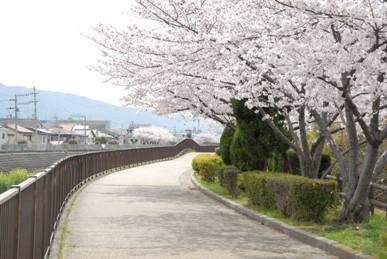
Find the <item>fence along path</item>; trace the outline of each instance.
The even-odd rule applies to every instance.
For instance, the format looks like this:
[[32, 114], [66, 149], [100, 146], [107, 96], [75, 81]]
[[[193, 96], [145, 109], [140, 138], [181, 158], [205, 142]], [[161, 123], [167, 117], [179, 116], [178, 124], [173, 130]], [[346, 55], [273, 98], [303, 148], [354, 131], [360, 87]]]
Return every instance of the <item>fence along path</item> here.
[[174, 146], [169, 146], [98, 152], [68, 157], [54, 164], [45, 171], [34, 176], [0, 195], [0, 259], [33, 259], [46, 258], [49, 253], [53, 235], [65, 204], [69, 197], [81, 186], [89, 180], [109, 170], [122, 168], [129, 165], [174, 157], [186, 149], [192, 149], [198, 152], [213, 152], [216, 146], [200, 146], [192, 140], [187, 139]]

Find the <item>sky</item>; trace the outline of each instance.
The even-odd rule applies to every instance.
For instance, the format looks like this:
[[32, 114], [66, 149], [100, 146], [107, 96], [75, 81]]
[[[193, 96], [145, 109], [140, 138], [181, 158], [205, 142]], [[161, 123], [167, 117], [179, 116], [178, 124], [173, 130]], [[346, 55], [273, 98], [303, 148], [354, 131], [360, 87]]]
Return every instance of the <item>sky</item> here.
[[97, 73], [89, 70], [87, 66], [95, 65], [100, 54], [85, 36], [93, 33], [91, 28], [101, 23], [117, 26], [125, 25], [131, 20], [141, 24], [142, 21], [127, 15], [134, 0], [10, 0], [0, 0], [0, 83], [10, 86], [23, 86], [32, 87], [33, 83], [39, 89], [72, 93], [118, 105], [123, 103], [119, 100], [124, 94], [124, 90], [103, 82], [103, 78]]

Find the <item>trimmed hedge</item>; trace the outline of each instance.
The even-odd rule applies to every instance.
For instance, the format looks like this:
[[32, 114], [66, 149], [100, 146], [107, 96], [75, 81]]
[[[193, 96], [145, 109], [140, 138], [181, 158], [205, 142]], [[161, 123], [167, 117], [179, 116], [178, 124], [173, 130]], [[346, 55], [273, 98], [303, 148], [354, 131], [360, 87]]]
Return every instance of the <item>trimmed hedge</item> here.
[[381, 242], [385, 249], [387, 249], [387, 233], [382, 233], [380, 236], [380, 238]]
[[242, 184], [244, 185], [246, 194], [251, 204], [254, 205], [266, 208], [273, 208], [274, 203], [274, 199], [272, 193], [267, 190], [266, 185], [268, 176], [272, 175], [272, 173], [263, 173], [256, 171], [252, 172], [246, 172], [242, 174]]
[[192, 166], [193, 170], [203, 177], [203, 179], [210, 182], [214, 182], [216, 178], [216, 177], [222, 169], [223, 164], [222, 160], [219, 156], [215, 155], [207, 154], [203, 154], [196, 156], [192, 161]]
[[266, 208], [273, 208], [277, 209], [286, 217], [292, 217], [301, 220], [308, 220], [320, 222], [323, 218], [327, 209], [333, 207], [337, 204], [338, 198], [336, 182], [331, 180], [320, 180], [286, 174], [276, 173], [249, 172], [243, 174], [243, 182], [246, 188], [246, 194], [251, 204]]
[[224, 185], [233, 198], [236, 198], [238, 193], [238, 173], [240, 172], [239, 169], [232, 167], [226, 167], [222, 169], [223, 175], [223, 177]]
[[238, 170], [235, 166], [229, 165], [223, 165], [221, 169], [221, 170], [218, 171], [217, 178], [219, 185], [225, 187], [224, 176], [224, 171], [227, 169]]
[[12, 185], [16, 185], [27, 179], [29, 175], [30, 175], [26, 169], [16, 168], [18, 169], [14, 169], [9, 173], [0, 173], [0, 193], [1, 193], [9, 189]]

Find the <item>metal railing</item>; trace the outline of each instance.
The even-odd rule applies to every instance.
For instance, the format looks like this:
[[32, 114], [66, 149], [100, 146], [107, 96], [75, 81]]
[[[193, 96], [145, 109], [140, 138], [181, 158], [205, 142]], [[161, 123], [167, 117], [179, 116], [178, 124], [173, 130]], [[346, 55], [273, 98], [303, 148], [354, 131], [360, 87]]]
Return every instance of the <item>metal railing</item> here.
[[120, 169], [131, 165], [171, 158], [188, 149], [192, 149], [198, 152], [214, 152], [216, 146], [200, 146], [192, 140], [187, 139], [174, 146], [168, 146], [148, 148], [96, 152], [68, 157], [54, 164], [45, 171], [30, 178], [0, 195], [0, 259], [35, 259], [48, 257], [55, 230], [59, 221], [63, 208], [70, 196], [86, 182], [111, 170]]
[[56, 145], [50, 144], [4, 144], [0, 146], [0, 152], [6, 153], [13, 152], [46, 152], [69, 151], [91, 151], [114, 150], [119, 150], [136, 148], [143, 147], [156, 147], [162, 145], [151, 145], [129, 144], [60, 144]]

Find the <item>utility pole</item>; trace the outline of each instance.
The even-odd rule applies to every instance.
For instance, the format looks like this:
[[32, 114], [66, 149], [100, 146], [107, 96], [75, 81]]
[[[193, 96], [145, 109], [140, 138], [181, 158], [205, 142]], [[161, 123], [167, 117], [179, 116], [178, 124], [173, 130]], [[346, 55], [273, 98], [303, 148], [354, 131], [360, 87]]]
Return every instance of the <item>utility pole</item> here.
[[14, 110], [14, 114], [15, 132], [15, 144], [19, 143], [18, 142], [18, 114], [19, 110], [18, 106], [21, 105], [25, 105], [33, 103], [31, 101], [22, 103], [18, 103], [18, 97], [24, 97], [32, 95], [30, 94], [15, 94], [14, 97], [14, 99], [10, 99], [10, 101], [14, 101], [14, 107], [9, 108], [10, 110]]
[[19, 143], [18, 142], [18, 131], [17, 118], [18, 120], [17, 116], [18, 112], [17, 99], [18, 95], [15, 94], [14, 99], [14, 105], [15, 117], [14, 115], [15, 123], [15, 144]]
[[87, 141], [86, 126], [86, 116], [84, 116], [84, 129], [85, 143], [87, 146]]
[[35, 121], [36, 119], [36, 122], [38, 118], [37, 113], [37, 102], [38, 104], [37, 98], [37, 94], [35, 86], [33, 86], [33, 91], [32, 96], [33, 94], [34, 111], [33, 117]]

